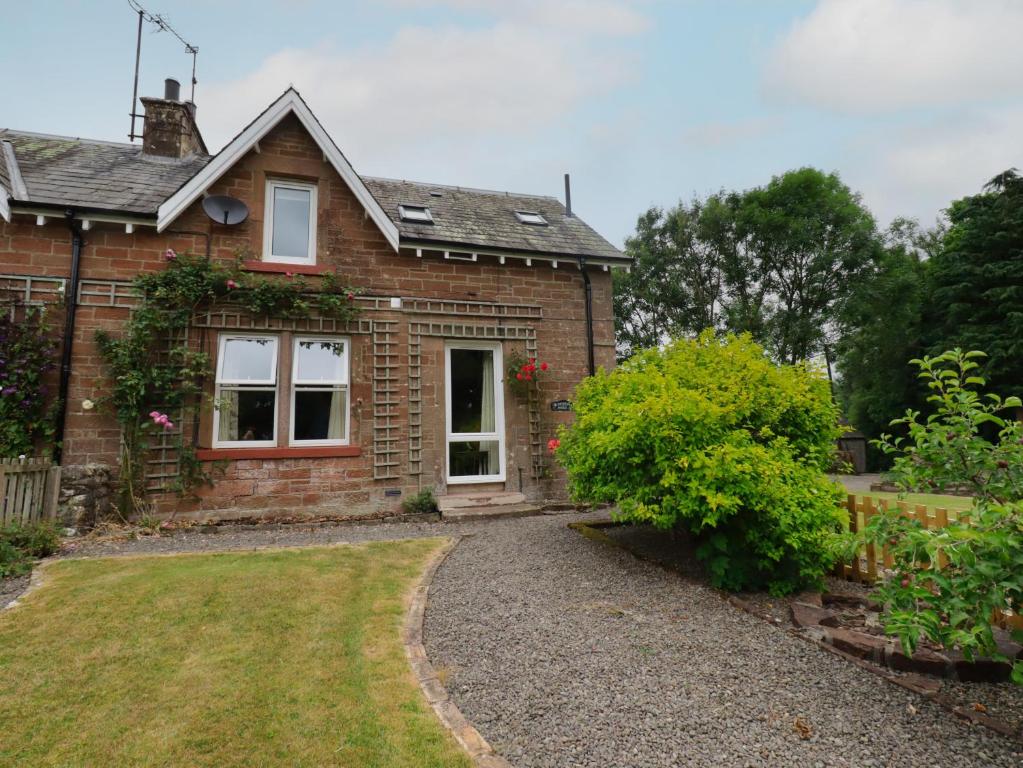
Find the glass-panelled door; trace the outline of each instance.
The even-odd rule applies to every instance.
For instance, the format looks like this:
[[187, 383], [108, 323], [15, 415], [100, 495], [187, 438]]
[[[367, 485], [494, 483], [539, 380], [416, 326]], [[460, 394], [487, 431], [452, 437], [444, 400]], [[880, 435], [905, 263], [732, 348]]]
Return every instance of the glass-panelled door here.
[[445, 350], [446, 386], [446, 457], [448, 482], [452, 484], [463, 483], [500, 482], [505, 480], [504, 421], [502, 374], [503, 363], [500, 343], [448, 343]]

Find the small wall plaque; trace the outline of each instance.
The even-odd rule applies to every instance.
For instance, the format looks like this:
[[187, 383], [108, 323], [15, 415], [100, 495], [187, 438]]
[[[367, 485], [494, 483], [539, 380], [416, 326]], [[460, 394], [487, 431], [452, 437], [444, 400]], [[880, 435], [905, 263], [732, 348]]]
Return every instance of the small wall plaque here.
[[551, 411], [560, 412], [568, 412], [572, 410], [572, 406], [569, 400], [562, 399], [553, 401], [550, 404]]
[[389, 489], [385, 489], [384, 493], [385, 497], [396, 497], [401, 496], [402, 492], [401, 489], [395, 488], [391, 488]]

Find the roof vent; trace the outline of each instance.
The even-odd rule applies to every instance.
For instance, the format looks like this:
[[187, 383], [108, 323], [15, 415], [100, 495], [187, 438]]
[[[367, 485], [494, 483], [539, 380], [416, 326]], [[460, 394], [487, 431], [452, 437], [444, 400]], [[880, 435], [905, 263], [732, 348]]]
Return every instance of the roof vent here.
[[433, 197], [442, 197], [443, 193], [439, 190], [431, 190], [429, 194]]

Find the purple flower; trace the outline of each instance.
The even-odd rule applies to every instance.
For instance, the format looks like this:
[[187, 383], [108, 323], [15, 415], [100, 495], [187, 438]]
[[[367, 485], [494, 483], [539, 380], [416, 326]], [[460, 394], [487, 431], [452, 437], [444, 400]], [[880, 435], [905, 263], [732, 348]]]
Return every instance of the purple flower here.
[[13, 394], [17, 391], [15, 387], [8, 386], [3, 388], [0, 392], [2, 395], [7, 396]]

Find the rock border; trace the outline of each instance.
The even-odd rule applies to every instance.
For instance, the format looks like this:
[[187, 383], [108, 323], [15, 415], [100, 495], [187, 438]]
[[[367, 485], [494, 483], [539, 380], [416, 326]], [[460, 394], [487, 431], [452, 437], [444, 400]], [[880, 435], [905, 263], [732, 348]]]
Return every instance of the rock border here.
[[23, 602], [26, 597], [40, 588], [45, 581], [45, 575], [44, 571], [48, 565], [62, 558], [58, 556], [50, 556], [39, 561], [34, 565], [30, 575], [28, 585], [12, 599], [5, 604], [0, 606], [0, 612], [14, 609]]
[[437, 569], [455, 547], [460, 543], [464, 536], [453, 537], [431, 558], [412, 592], [402, 632], [402, 641], [409, 664], [426, 699], [444, 726], [451, 732], [455, 739], [470, 757], [477, 768], [513, 768], [509, 762], [495, 752], [491, 746], [465, 717], [449, 696], [427, 655], [423, 642], [423, 626], [430, 587]]
[[[1023, 732], [1019, 732], [1010, 724], [1000, 719], [965, 708], [940, 691], [940, 683], [928, 676], [915, 672], [907, 672], [900, 675], [887, 668], [855, 655], [822, 639], [810, 636], [794, 627], [784, 627], [776, 624], [772, 617], [763, 613], [747, 601], [708, 585], [710, 589], [735, 608], [762, 620], [791, 636], [813, 645], [826, 652], [844, 659], [858, 667], [894, 685], [910, 691], [934, 703], [946, 711], [958, 718], [989, 729], [1018, 743], [1023, 743]], [[571, 522], [568, 527], [588, 539], [615, 547], [641, 561], [673, 573], [679, 573], [669, 565], [636, 552], [605, 533], [599, 529], [619, 525], [614, 520], [602, 521]]]

